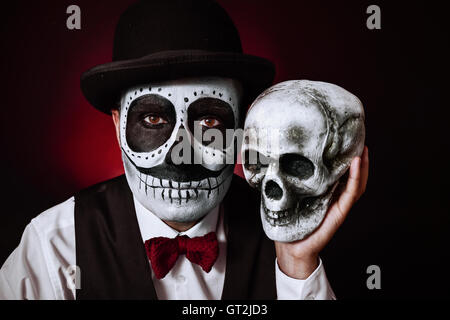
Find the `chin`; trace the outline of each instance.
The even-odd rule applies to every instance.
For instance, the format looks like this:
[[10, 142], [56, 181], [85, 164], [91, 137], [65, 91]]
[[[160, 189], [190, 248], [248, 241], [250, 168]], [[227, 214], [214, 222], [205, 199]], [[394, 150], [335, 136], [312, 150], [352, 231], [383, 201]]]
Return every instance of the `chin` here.
[[163, 200], [156, 200], [143, 195], [141, 195], [136, 197], [139, 202], [146, 208], [162, 220], [171, 222], [186, 223], [197, 221], [202, 218], [217, 206], [220, 201], [217, 203], [212, 201], [208, 202], [204, 201], [200, 198], [189, 201], [187, 206], [186, 203], [181, 204]]

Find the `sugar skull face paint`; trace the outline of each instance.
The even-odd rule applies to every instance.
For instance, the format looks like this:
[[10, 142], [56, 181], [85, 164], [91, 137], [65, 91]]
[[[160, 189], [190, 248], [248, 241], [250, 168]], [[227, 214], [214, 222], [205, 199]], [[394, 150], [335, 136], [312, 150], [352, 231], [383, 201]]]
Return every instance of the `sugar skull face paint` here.
[[[236, 130], [239, 125], [239, 106], [242, 94], [241, 84], [233, 79], [219, 78], [189, 78], [180, 80], [146, 84], [131, 88], [122, 95], [120, 113], [119, 133], [125, 172], [129, 185], [134, 195], [142, 205], [163, 220], [179, 222], [189, 222], [198, 220], [221, 202], [230, 186], [234, 165], [225, 163], [226, 151], [231, 146], [224, 143], [217, 144], [202, 138], [212, 131], [225, 133], [227, 129]], [[187, 142], [190, 149], [180, 148], [183, 143], [185, 147]], [[176, 161], [182, 152], [182, 162]], [[201, 135], [199, 140], [198, 131]]]
[[270, 239], [285, 242], [300, 240], [312, 233], [321, 223], [327, 211], [334, 191], [340, 177], [347, 171], [353, 157], [361, 155], [364, 147], [365, 130], [363, 106], [357, 97], [340, 87], [330, 83], [300, 80], [293, 80], [280, 83], [268, 89], [259, 96], [252, 105], [247, 115], [244, 132], [245, 140], [242, 148], [243, 170], [249, 185], [261, 189], [261, 217], [264, 230]]

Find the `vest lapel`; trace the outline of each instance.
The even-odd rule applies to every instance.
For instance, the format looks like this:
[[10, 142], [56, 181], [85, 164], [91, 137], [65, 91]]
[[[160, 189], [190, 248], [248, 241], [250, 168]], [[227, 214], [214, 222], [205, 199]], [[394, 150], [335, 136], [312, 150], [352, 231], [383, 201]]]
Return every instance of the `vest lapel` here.
[[260, 200], [259, 193], [249, 187], [241, 177], [234, 176], [233, 182], [227, 195], [224, 200], [224, 206], [227, 230], [227, 260], [224, 289], [221, 298], [225, 300], [236, 299], [276, 299], [275, 273], [275, 255], [274, 244], [265, 236], [260, 219]]
[[107, 182], [94, 186], [83, 191], [75, 197], [76, 259], [81, 271], [81, 289], [77, 291], [77, 299], [157, 299], [156, 294], [152, 281], [150, 268], [141, 237], [136, 215], [131, 191], [124, 176], [121, 176]]

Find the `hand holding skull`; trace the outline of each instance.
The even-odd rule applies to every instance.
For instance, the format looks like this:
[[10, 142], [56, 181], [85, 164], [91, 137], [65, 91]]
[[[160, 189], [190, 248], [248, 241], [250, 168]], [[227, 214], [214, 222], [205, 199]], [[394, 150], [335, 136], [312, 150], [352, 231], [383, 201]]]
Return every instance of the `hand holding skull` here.
[[365, 192], [368, 176], [369, 161], [367, 146], [364, 150], [362, 157], [355, 157], [351, 164], [349, 176], [344, 190], [336, 201], [332, 203], [321, 225], [311, 234], [304, 239], [291, 242], [281, 242], [275, 241], [275, 245], [280, 269], [286, 274], [294, 278], [301, 279], [305, 279], [317, 268], [318, 262], [318, 256], [320, 252], [331, 239], [344, 221], [352, 206], [361, 196]]
[[[317, 266], [318, 254], [329, 241], [345, 218], [352, 205], [364, 191], [367, 180], [368, 166], [367, 150], [360, 159], [364, 146], [364, 111], [358, 98], [347, 91], [333, 84], [301, 80], [283, 82], [268, 89], [255, 100], [247, 115], [242, 152], [245, 176], [250, 185], [261, 190], [261, 217], [264, 230], [268, 237], [275, 241], [279, 266], [289, 276], [302, 279], [308, 277]], [[337, 201], [331, 202], [340, 179], [350, 166], [352, 164], [346, 188]]]

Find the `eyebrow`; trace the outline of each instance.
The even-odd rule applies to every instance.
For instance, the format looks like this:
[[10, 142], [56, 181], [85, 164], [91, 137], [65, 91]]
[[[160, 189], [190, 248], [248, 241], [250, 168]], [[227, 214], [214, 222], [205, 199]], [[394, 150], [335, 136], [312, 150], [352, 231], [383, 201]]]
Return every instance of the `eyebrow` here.
[[145, 111], [148, 107], [152, 107], [152, 111], [156, 111], [165, 112], [174, 110], [174, 106], [169, 100], [162, 96], [155, 94], [149, 94], [140, 97], [136, 99], [131, 103], [130, 107], [130, 111]]
[[229, 104], [221, 99], [209, 97], [204, 97], [206, 98], [200, 98], [196, 100], [189, 105], [188, 110], [193, 107], [195, 107], [195, 111], [198, 112], [204, 112], [208, 113], [215, 112], [222, 113], [226, 112], [226, 115], [234, 116], [233, 110]]

